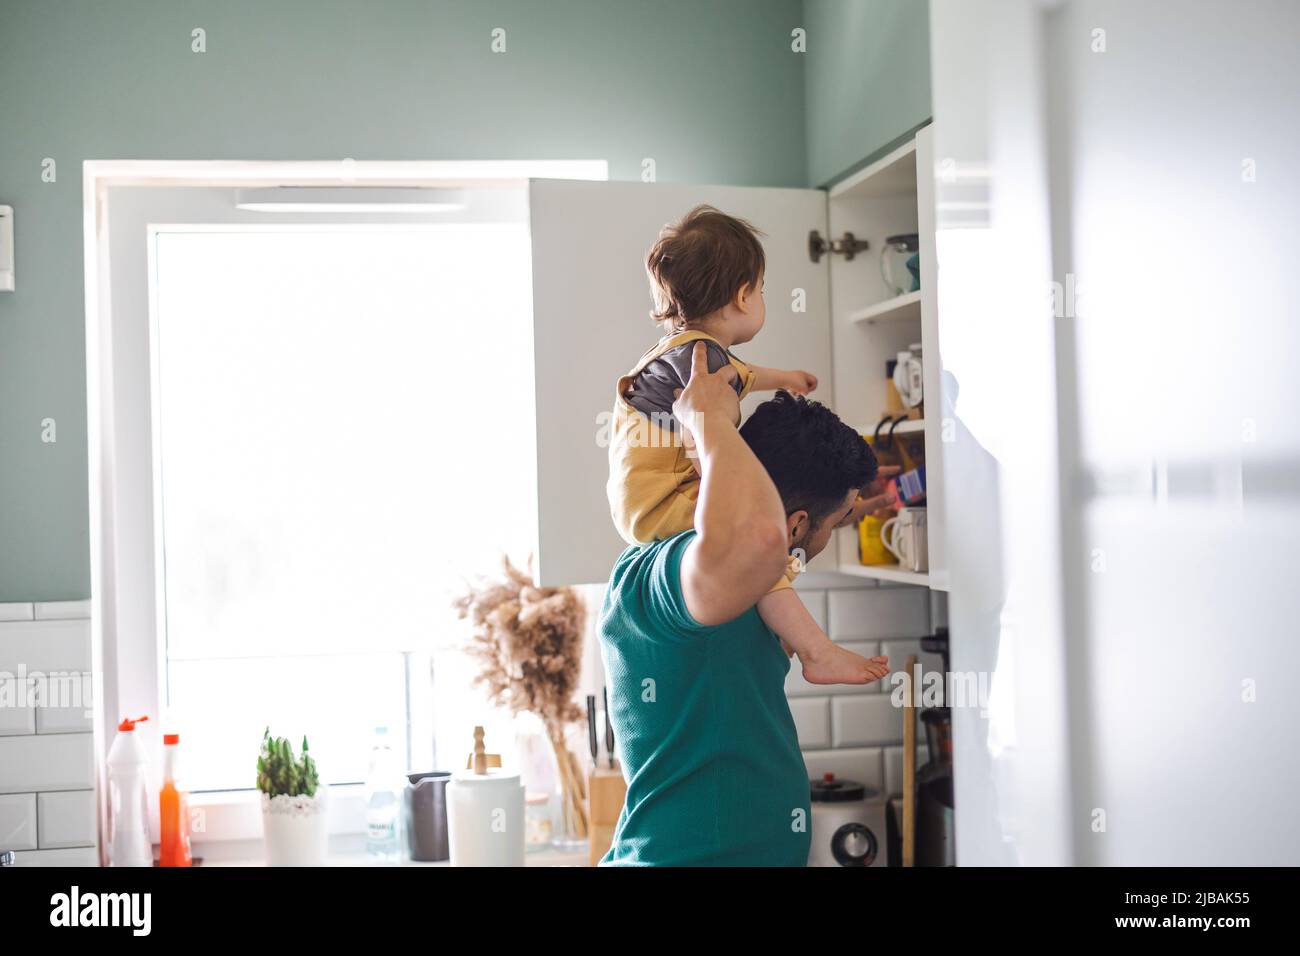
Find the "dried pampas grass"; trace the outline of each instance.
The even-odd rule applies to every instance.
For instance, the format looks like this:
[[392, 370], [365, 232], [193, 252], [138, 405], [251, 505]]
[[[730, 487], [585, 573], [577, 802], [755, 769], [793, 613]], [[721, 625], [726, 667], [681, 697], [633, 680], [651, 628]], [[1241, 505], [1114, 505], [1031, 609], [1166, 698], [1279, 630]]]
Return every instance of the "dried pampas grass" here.
[[490, 702], [514, 713], [531, 712], [542, 720], [558, 764], [565, 821], [574, 837], [587, 836], [585, 784], [580, 766], [565, 744], [565, 727], [585, 717], [575, 700], [587, 607], [573, 587], [534, 588], [530, 571], [522, 571], [503, 555], [501, 576], [470, 585], [453, 603], [459, 617], [472, 623], [472, 636], [466, 651], [482, 665], [475, 682], [487, 690]]

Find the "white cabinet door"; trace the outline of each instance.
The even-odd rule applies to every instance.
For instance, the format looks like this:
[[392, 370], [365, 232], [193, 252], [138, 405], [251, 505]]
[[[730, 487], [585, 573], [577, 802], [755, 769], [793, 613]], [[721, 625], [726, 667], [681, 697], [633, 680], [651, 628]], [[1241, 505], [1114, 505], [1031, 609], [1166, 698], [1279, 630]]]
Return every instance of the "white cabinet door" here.
[[[605, 490], [608, 466], [601, 426], [613, 407], [614, 383], [661, 334], [648, 315], [651, 301], [643, 262], [660, 229], [699, 203], [709, 203], [730, 214], [745, 218], [765, 233], [767, 323], [755, 342], [736, 348], [739, 357], [757, 364], [809, 370], [820, 378], [817, 396], [829, 403], [832, 392], [827, 258], [814, 265], [807, 252], [808, 233], [814, 229], [826, 236], [826, 193], [816, 190], [606, 182], [534, 180], [530, 185], [533, 284], [538, 540], [535, 571], [540, 586], [604, 582], [624, 545], [612, 524]], [[745, 413], [765, 396], [747, 398]]]
[[926, 126], [916, 133], [917, 198], [919, 246], [921, 269], [921, 337], [924, 359], [924, 393], [927, 397], [925, 432], [927, 501], [927, 544], [930, 587], [947, 592], [949, 585], [945, 530], [947, 517], [943, 477], [944, 434], [952, 420], [952, 396], [944, 391], [941, 350], [938, 333], [938, 268], [935, 238], [935, 206], [933, 126]]

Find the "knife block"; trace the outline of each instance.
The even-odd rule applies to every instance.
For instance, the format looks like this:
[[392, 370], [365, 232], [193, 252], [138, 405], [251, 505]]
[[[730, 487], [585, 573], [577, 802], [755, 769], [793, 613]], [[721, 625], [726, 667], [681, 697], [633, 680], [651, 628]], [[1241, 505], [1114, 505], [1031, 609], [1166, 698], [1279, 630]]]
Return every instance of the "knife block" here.
[[626, 795], [626, 784], [622, 775], [621, 767], [616, 761], [614, 767], [597, 768], [588, 774], [588, 806], [589, 864], [594, 867], [611, 846], [613, 837]]

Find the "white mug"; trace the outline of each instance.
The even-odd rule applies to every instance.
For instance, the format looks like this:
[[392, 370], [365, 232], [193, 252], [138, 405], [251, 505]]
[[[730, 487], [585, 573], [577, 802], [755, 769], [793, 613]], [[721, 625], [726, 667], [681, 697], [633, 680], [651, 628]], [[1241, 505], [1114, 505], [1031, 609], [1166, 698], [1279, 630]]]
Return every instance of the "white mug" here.
[[885, 548], [897, 558], [902, 569], [917, 572], [928, 571], [928, 544], [926, 514], [926, 508], [901, 508], [897, 515], [883, 522], [880, 530], [881, 540]]

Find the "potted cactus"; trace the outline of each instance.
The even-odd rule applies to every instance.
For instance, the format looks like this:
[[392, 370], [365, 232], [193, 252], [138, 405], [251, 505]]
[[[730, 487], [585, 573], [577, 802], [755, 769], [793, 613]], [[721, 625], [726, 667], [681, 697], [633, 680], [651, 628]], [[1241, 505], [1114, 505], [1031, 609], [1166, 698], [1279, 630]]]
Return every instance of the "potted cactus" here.
[[264, 733], [257, 763], [257, 788], [260, 792], [267, 864], [271, 866], [322, 866], [325, 862], [328, 830], [324, 787], [319, 781], [316, 765], [309, 753], [307, 738], [303, 739], [301, 757], [295, 757], [291, 743], [287, 739], [270, 737], [269, 726]]

